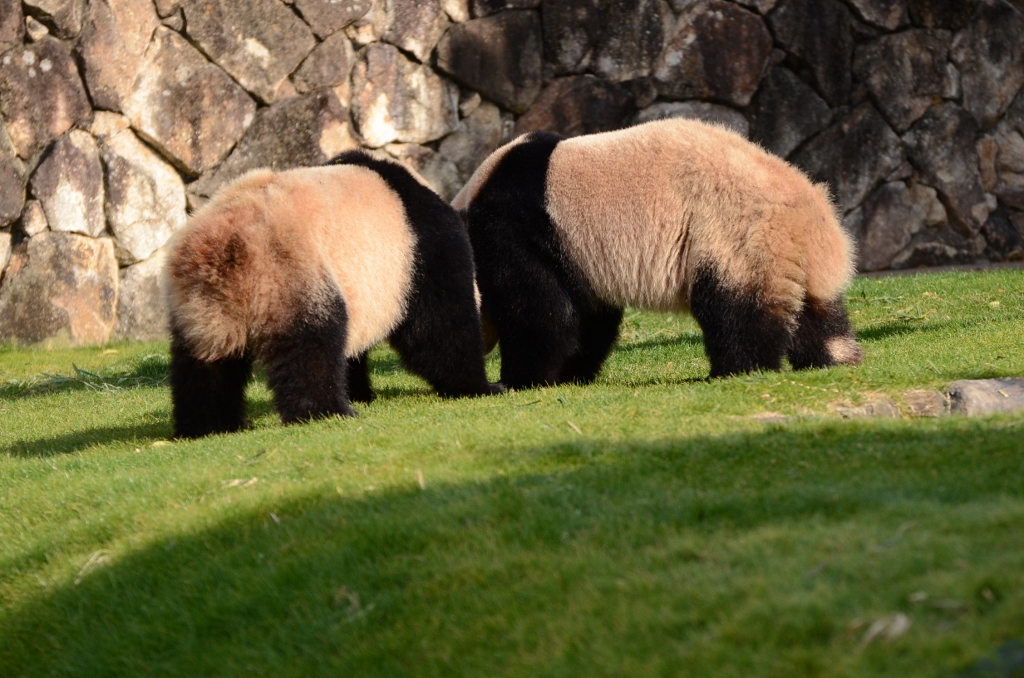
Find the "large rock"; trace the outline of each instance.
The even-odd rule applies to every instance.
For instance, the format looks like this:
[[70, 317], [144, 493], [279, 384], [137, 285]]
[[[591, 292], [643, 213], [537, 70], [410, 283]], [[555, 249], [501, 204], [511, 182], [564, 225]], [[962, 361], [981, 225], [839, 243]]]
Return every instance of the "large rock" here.
[[844, 223], [858, 237], [859, 249], [859, 269], [863, 271], [874, 271], [888, 268], [895, 256], [911, 242], [912, 237], [924, 227], [927, 214], [910, 189], [902, 182], [890, 182], [879, 187]]
[[542, 71], [540, 21], [535, 11], [509, 11], [453, 25], [442, 38], [437, 47], [437, 65], [466, 87], [476, 90], [499, 105], [518, 114], [524, 113], [540, 92]]
[[128, 97], [153, 33], [160, 23], [151, 0], [93, 0], [89, 5], [81, 38], [78, 44], [78, 50], [81, 55], [84, 77], [94, 104], [98, 108], [117, 111], [122, 110], [122, 102]]
[[100, 149], [107, 176], [107, 196], [106, 211], [110, 227], [117, 239], [121, 263], [128, 263], [147, 259], [155, 251], [164, 245], [174, 232], [185, 225], [186, 218], [184, 185], [178, 173], [138, 140], [131, 130], [123, 129], [101, 139]]
[[966, 237], [974, 237], [988, 217], [989, 209], [982, 189], [975, 147], [977, 124], [968, 113], [954, 104], [945, 103], [934, 107], [912, 127], [903, 138], [909, 158], [927, 183], [937, 189], [950, 217], [951, 224], [957, 232]]
[[0, 121], [0, 184], [3, 188], [0, 192], [0, 228], [5, 228], [19, 217], [25, 204], [26, 169], [23, 162], [19, 159], [4, 125]]
[[89, 133], [79, 130], [73, 130], [68, 134], [58, 139], [48, 151], [33, 176], [31, 182], [32, 192], [42, 205], [48, 224], [52, 230], [78, 233], [94, 237], [99, 235], [105, 230], [106, 224], [104, 213], [104, 177], [96, 142]]
[[70, 39], [77, 37], [81, 31], [86, 4], [86, 0], [25, 0], [24, 4], [27, 12], [45, 24], [57, 38]]
[[996, 261], [1024, 259], [1024, 236], [1015, 227], [1007, 210], [1000, 207], [991, 213], [981, 232], [986, 242], [986, 258]]
[[1024, 209], [1024, 91], [1022, 91], [990, 136], [983, 137], [976, 145], [979, 155], [983, 188], [995, 194], [1001, 202], [1017, 209]]
[[372, 0], [295, 0], [295, 6], [317, 36], [323, 39], [359, 19], [368, 12], [372, 4]]
[[660, 95], [673, 99], [706, 98], [741, 106], [748, 104], [756, 89], [771, 55], [772, 43], [771, 35], [758, 15], [721, 0], [705, 0], [694, 5], [680, 16], [653, 70], [653, 76]]
[[393, 141], [423, 143], [440, 138], [455, 128], [458, 122], [458, 87], [435, 74], [429, 67], [417, 64], [404, 57], [398, 49], [390, 44], [370, 44], [360, 55], [352, 75], [352, 114], [359, 133], [370, 147], [380, 147]]
[[156, 31], [148, 48], [130, 97], [125, 103], [125, 111], [135, 129], [156, 146], [182, 170], [192, 175], [200, 175], [216, 166], [242, 136], [255, 115], [256, 103], [219, 68], [209, 62], [181, 36], [161, 26]]
[[325, 87], [335, 87], [347, 84], [355, 59], [355, 54], [351, 44], [344, 32], [338, 32], [325, 40], [314, 49], [291, 77], [297, 92], [306, 93]]
[[32, 343], [50, 339], [78, 344], [103, 343], [111, 337], [115, 325], [118, 296], [118, 267], [112, 241], [106, 238], [96, 239], [78, 235], [46, 231], [17, 246], [0, 287], [0, 339]]
[[964, 107], [985, 127], [992, 125], [1007, 109], [1024, 82], [1024, 16], [1001, 0], [981, 0], [967, 29], [957, 34], [952, 46], [951, 56], [960, 71]]
[[907, 0], [910, 18], [914, 25], [929, 28], [939, 28], [956, 31], [966, 26], [972, 14], [976, 0]]
[[906, 24], [908, 20], [907, 0], [847, 0], [849, 5], [853, 8], [862, 20], [868, 23], [890, 31], [894, 30]]
[[826, 127], [832, 117], [832, 113], [826, 102], [808, 85], [803, 82], [790, 70], [778, 65], [771, 70], [752, 101], [750, 109], [750, 138], [784, 159], [807, 139]]
[[504, 131], [504, 122], [499, 108], [491, 103], [483, 102], [469, 116], [461, 121], [455, 131], [444, 138], [438, 148], [439, 154], [452, 162], [458, 171], [459, 188], [467, 181], [480, 164], [502, 143]]
[[971, 380], [961, 380], [951, 383], [947, 391], [953, 413], [974, 416], [1016, 412], [1024, 408], [1024, 379], [1004, 378]]
[[88, 119], [92, 111], [75, 63], [67, 49], [62, 43], [52, 38], [46, 38], [39, 42], [11, 49], [0, 58], [0, 106], [12, 144], [21, 158], [29, 159], [74, 125]]
[[814, 78], [818, 90], [832, 106], [844, 105], [849, 101], [852, 82], [850, 68], [854, 45], [852, 31], [853, 18], [846, 6], [838, 0], [782, 0], [768, 17], [768, 21], [777, 42], [788, 52], [798, 57], [806, 64]]
[[815, 180], [828, 183], [842, 210], [848, 211], [856, 207], [881, 180], [899, 167], [903, 159], [900, 140], [870, 103], [860, 105], [801, 147], [791, 159]]
[[382, 39], [413, 55], [422, 63], [428, 62], [431, 53], [450, 23], [438, 0], [388, 0], [385, 4], [385, 26], [382, 33]]
[[557, 79], [544, 90], [527, 112], [518, 119], [515, 130], [516, 134], [539, 130], [556, 132], [569, 136], [606, 131], [622, 127], [632, 109], [632, 97], [628, 91], [611, 82], [589, 75]]
[[962, 265], [971, 263], [975, 258], [974, 254], [966, 249], [956, 247], [942, 240], [925, 240], [914, 243], [898, 255], [891, 263], [891, 268], [895, 270], [952, 265]]
[[184, 0], [183, 5], [187, 33], [209, 57], [226, 71], [243, 87], [267, 103], [277, 101], [288, 76], [302, 61], [317, 44], [310, 28], [278, 0]]
[[922, 116], [932, 103], [942, 97], [947, 85], [947, 58], [951, 36], [948, 31], [929, 29], [911, 29], [895, 34], [887, 35], [858, 48], [854, 62], [854, 74], [867, 85], [878, 108], [895, 130], [901, 133]]
[[343, 108], [331, 89], [324, 88], [304, 96], [296, 97], [260, 110], [249, 130], [230, 155], [215, 172], [200, 179], [189, 187], [190, 193], [210, 197], [220, 187], [250, 170], [262, 167], [278, 170], [322, 164], [342, 151], [357, 147], [358, 143], [350, 134], [347, 110]]
[[689, 101], [685, 102], [662, 102], [651, 105], [638, 112], [634, 119], [636, 124], [657, 120], [676, 118], [698, 120], [728, 128], [745, 137], [749, 137], [750, 130], [748, 121], [742, 114], [734, 109], [721, 105], [698, 101]]
[[544, 47], [547, 60], [554, 63], [558, 73], [580, 73], [586, 70], [618, 82], [648, 76], [652, 66], [664, 46], [666, 26], [672, 11], [664, 0], [590, 0], [586, 2], [565, 2], [558, 0], [544, 0], [542, 7], [544, 26]]
[[22, 10], [22, 4], [20, 0], [0, 0], [0, 53], [6, 52], [10, 48], [18, 46], [23, 42], [25, 34], [25, 20]]
[[145, 261], [122, 269], [120, 273], [117, 321], [114, 337], [120, 339], [151, 341], [165, 338], [169, 332], [168, 324], [169, 310], [165, 292], [162, 287], [162, 273], [166, 258], [165, 252], [162, 249]]

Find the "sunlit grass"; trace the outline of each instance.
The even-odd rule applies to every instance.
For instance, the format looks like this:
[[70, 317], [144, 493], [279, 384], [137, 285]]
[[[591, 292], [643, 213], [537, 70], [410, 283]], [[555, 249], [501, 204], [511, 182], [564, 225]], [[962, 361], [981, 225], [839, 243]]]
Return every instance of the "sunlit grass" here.
[[[898, 405], [909, 388], [943, 389], [952, 379], [1024, 375], [1024, 272], [1000, 272], [857, 280], [848, 306], [867, 355], [861, 368], [758, 374], [710, 382], [699, 331], [691, 319], [628, 311], [619, 346], [596, 385], [540, 389], [476, 400], [442, 401], [401, 369], [392, 351], [378, 348], [371, 363], [379, 398], [356, 418], [281, 428], [262, 379], [249, 390], [253, 430], [191, 442], [171, 442], [165, 344], [46, 351], [0, 348], [0, 675], [483, 675], [946, 676], [1024, 631], [1024, 417], [842, 421], [836, 405], [888, 398]], [[900, 613], [912, 624], [899, 637], [864, 640], [872, 623]]]

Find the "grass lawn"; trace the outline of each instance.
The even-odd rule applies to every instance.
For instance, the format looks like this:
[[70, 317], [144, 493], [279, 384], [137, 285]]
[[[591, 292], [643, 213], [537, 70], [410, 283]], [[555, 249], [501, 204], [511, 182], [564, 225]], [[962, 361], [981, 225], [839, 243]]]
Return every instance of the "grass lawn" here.
[[628, 312], [618, 347], [595, 385], [531, 390], [478, 400], [442, 401], [401, 369], [389, 348], [376, 349], [371, 366], [379, 398], [355, 419], [280, 427], [263, 380], [250, 387], [253, 430], [191, 442], [171, 442], [166, 344], [43, 351], [0, 348], [0, 675], [539, 676], [951, 676], [1009, 641], [1024, 640], [1024, 414], [977, 419], [841, 419], [834, 408], [923, 388], [942, 389], [955, 379], [1024, 375], [1024, 270], [857, 280], [848, 305], [867, 356], [861, 368], [757, 374], [708, 382], [700, 332], [690, 318]]

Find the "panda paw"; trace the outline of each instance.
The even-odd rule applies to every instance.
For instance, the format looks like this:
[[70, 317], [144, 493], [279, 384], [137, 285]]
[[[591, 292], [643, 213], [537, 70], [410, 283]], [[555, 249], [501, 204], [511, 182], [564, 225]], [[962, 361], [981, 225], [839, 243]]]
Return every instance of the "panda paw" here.
[[506, 393], [507, 389], [504, 384], [499, 382], [495, 383], [488, 384], [488, 390], [490, 395], [498, 395]]

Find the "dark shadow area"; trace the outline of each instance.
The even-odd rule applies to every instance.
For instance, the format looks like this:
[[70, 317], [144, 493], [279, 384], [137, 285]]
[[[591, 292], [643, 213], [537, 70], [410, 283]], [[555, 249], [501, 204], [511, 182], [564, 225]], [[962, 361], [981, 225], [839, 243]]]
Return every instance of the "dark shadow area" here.
[[699, 334], [686, 332], [688, 333], [673, 336], [656, 338], [632, 343], [624, 343], [620, 340], [613, 349], [615, 352], [630, 353], [648, 349], [684, 345], [696, 347], [697, 346], [703, 347], [703, 337]]
[[933, 322], [925, 324], [903, 321], [893, 321], [857, 330], [856, 335], [858, 339], [872, 341], [921, 332], [922, 333], [939, 331], [948, 327], [950, 323], [944, 322]]
[[[55, 585], [0, 621], [0, 663], [5, 675], [520, 675], [653, 675], [628, 668], [658, 657], [666, 675], [708, 675], [692, 663], [709, 659], [736, 672], [755, 658], [772, 666], [771, 676], [820, 675], [831, 648], [845, 642], [847, 618], [830, 619], [805, 592], [820, 584], [873, 609], [875, 588], [885, 588], [890, 574], [872, 561], [850, 572], [832, 564], [809, 579], [804, 573], [822, 558], [800, 541], [841, 529], [869, 529], [877, 553], [891, 553], [918, 514], [985, 501], [1006, 503], [1024, 497], [1019, 477], [1019, 428], [973, 421], [958, 428], [898, 431], [881, 424], [823, 424], [813, 434], [774, 427], [744, 434], [610, 445], [586, 439], [516, 452], [547, 472], [454, 484], [410, 479], [408, 486], [342, 497], [331, 487], [310, 495], [242, 511], [223, 508], [221, 523], [151, 543], [121, 557], [96, 552], [75, 583]], [[951, 659], [943, 639], [917, 635], [896, 654], [884, 654], [891, 675]], [[754, 538], [772, 553], [773, 535], [795, 535], [771, 560], [741, 561], [729, 551]], [[752, 577], [769, 621], [748, 620], [750, 601], [729, 582]], [[721, 645], [722, 655], [700, 655], [707, 643]], [[511, 453], [504, 447], [479, 454], [504, 459]], [[916, 613], [915, 627], [944, 620], [933, 618]], [[987, 615], [999, 612], [999, 602], [984, 603]], [[950, 525], [954, 540], [973, 537]], [[818, 529], [806, 538], [796, 525]], [[753, 653], [731, 658], [738, 647]]]
[[132, 441], [142, 444], [154, 440], [170, 438], [173, 434], [168, 411], [167, 420], [157, 423], [141, 424], [130, 426], [93, 428], [69, 433], [63, 435], [24, 441], [17, 441], [1, 449], [0, 454], [8, 454], [14, 457], [31, 457], [44, 458], [67, 454], [72, 454], [90, 446]]

